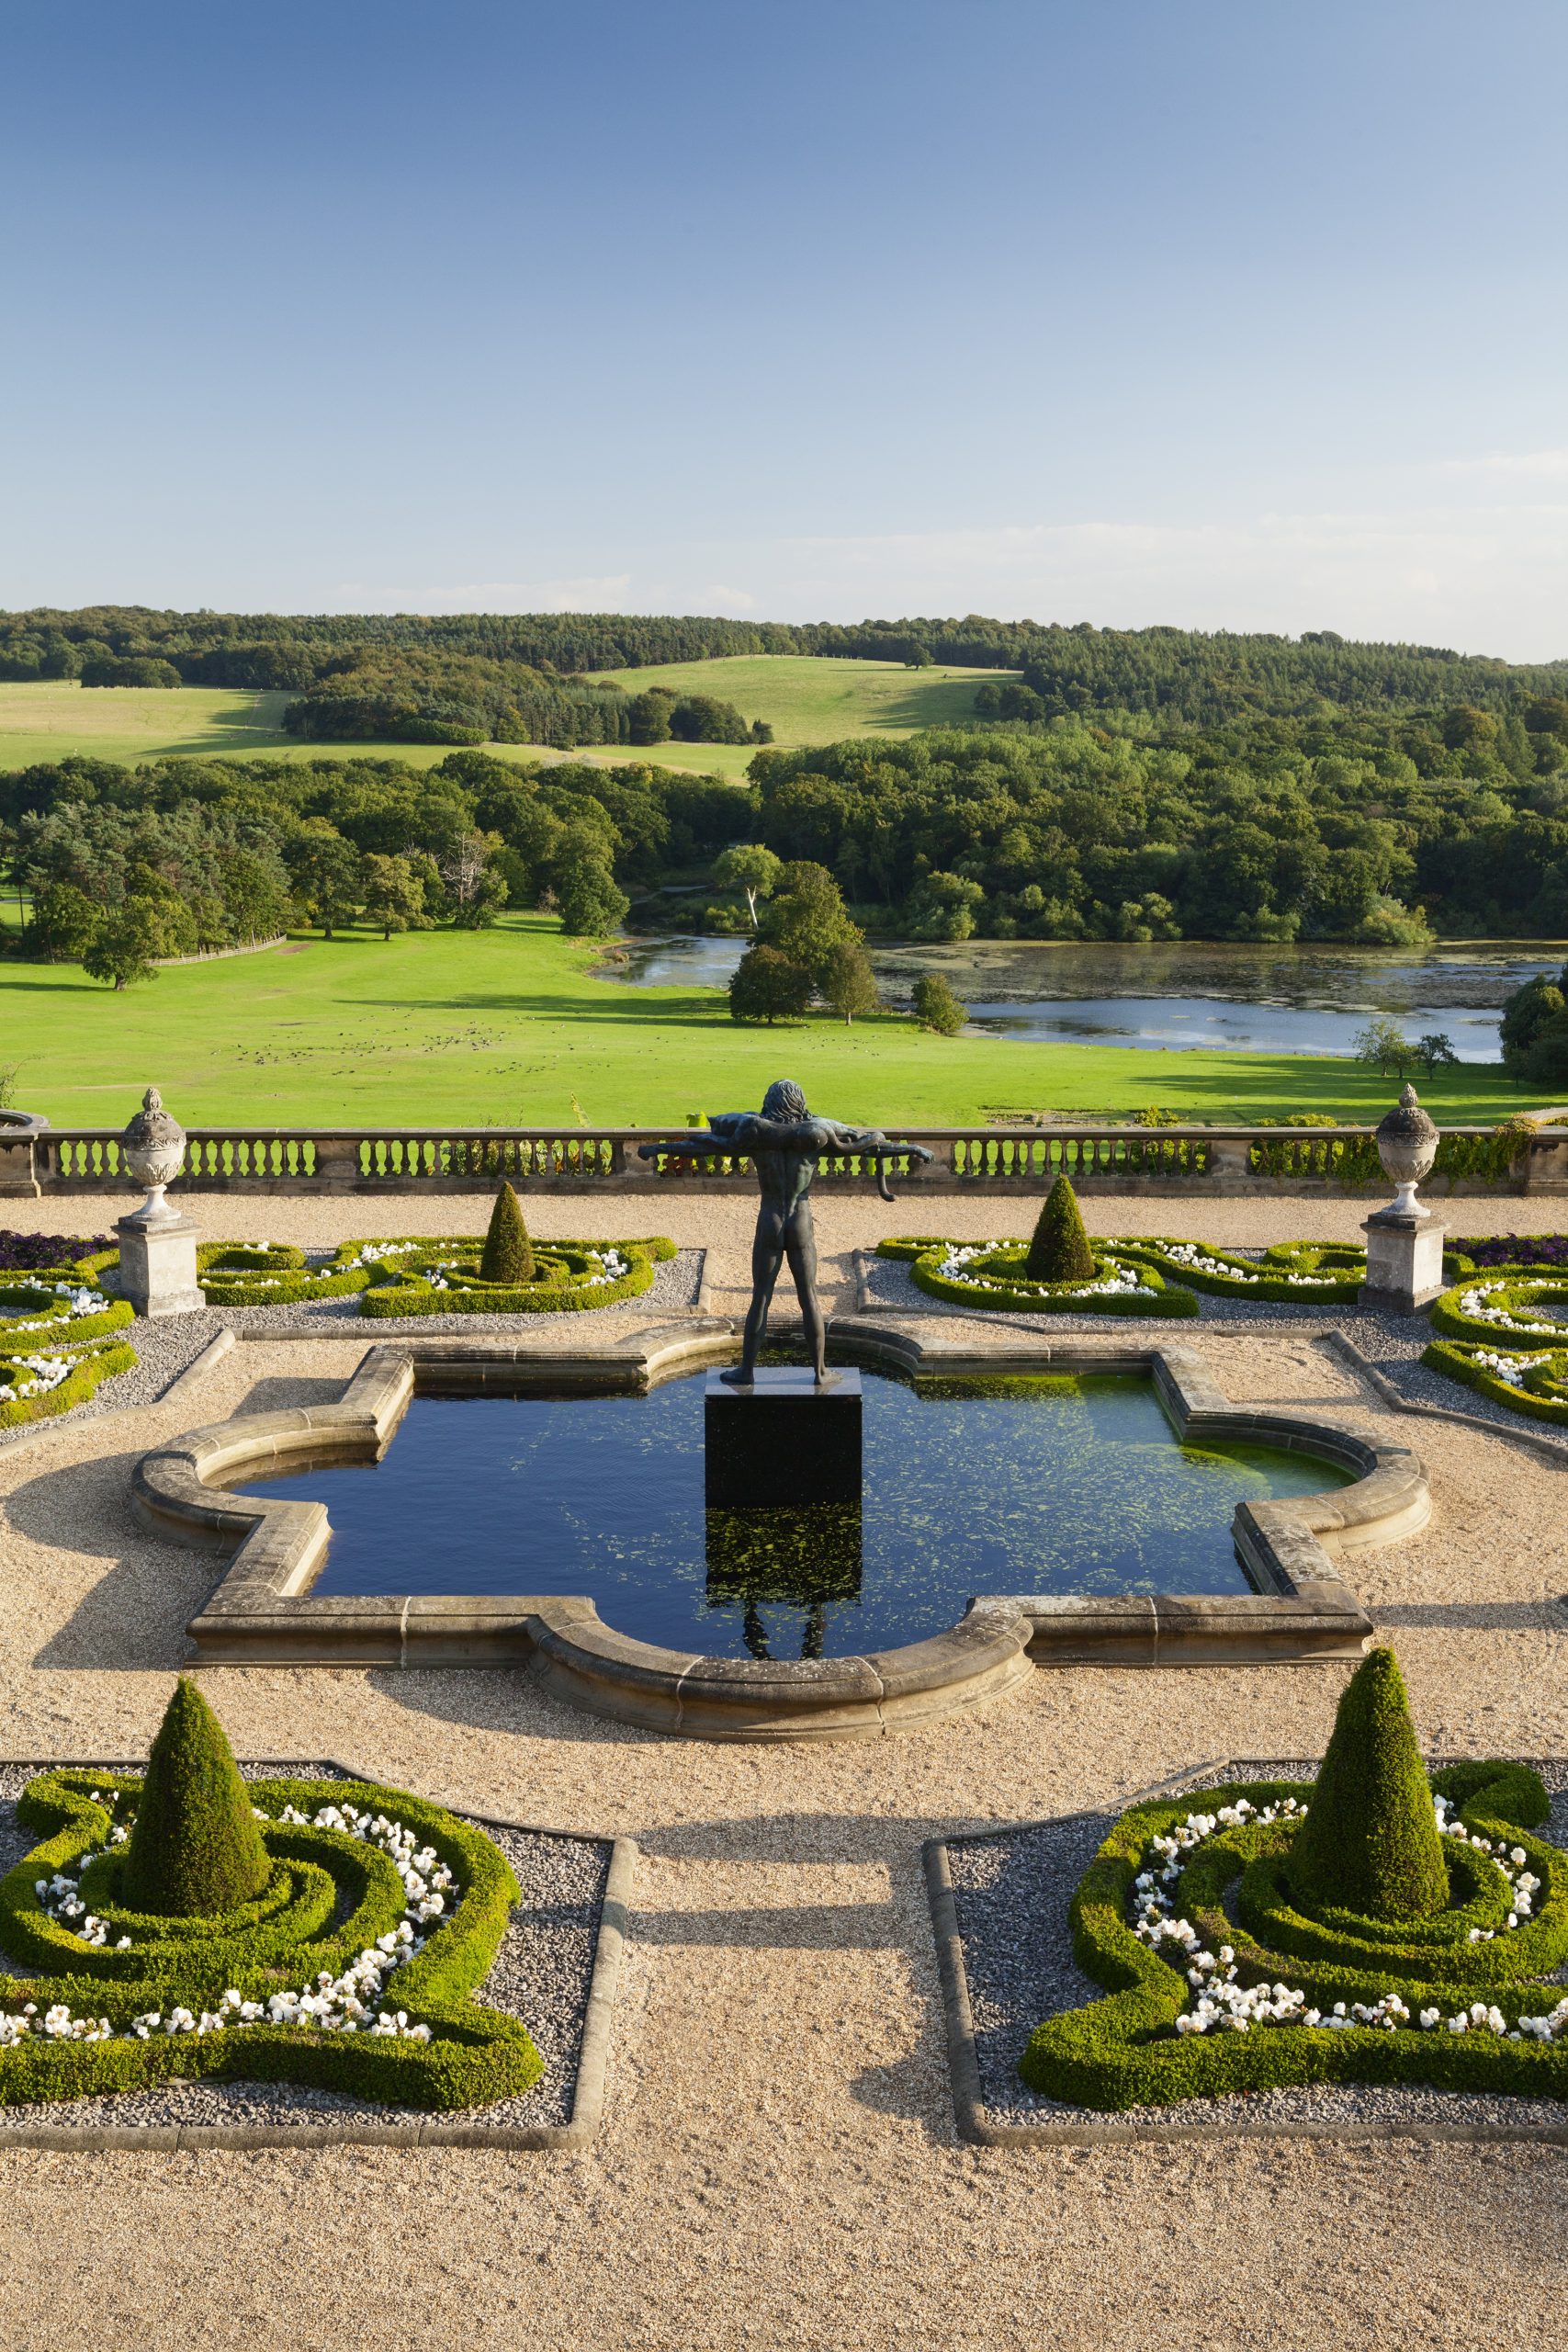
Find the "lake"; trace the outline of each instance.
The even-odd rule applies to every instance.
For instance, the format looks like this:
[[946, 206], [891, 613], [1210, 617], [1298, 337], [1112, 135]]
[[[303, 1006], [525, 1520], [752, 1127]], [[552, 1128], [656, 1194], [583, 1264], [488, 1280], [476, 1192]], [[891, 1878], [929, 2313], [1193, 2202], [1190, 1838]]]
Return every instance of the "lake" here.
[[[869, 943], [871, 961], [889, 1003], [907, 1006], [914, 979], [922, 971], [941, 971], [969, 1010], [971, 1032], [1032, 1042], [1083, 1043], [1151, 1049], [1348, 1055], [1355, 1034], [1372, 1015], [1390, 1015], [1411, 1035], [1444, 1032], [1464, 1061], [1495, 1062], [1500, 1058], [1497, 1023], [1506, 995], [1536, 972], [1558, 968], [1564, 950], [1504, 944], [1389, 950], [1316, 944], [1276, 946], [1186, 942], [1137, 945], [1100, 943], [969, 942], [950, 946]], [[627, 959], [602, 975], [635, 986], [725, 987], [747, 943], [738, 938], [693, 934], [627, 943]]]

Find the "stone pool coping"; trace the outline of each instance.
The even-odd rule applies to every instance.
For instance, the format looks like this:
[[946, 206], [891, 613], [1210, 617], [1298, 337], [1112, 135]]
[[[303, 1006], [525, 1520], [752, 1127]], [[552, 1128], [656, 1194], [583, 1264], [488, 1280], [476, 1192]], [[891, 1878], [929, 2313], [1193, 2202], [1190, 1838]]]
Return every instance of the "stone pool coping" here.
[[1373, 1625], [1335, 1567], [1338, 1555], [1414, 1533], [1431, 1513], [1425, 1470], [1411, 1448], [1375, 1443], [1329, 1421], [1231, 1403], [1195, 1351], [1160, 1340], [1080, 1334], [947, 1340], [930, 1327], [856, 1315], [832, 1323], [832, 1343], [848, 1356], [904, 1371], [961, 1377], [1050, 1370], [1147, 1373], [1179, 1437], [1259, 1442], [1326, 1459], [1354, 1473], [1354, 1483], [1328, 1492], [1238, 1506], [1232, 1532], [1256, 1592], [1226, 1597], [982, 1595], [948, 1632], [869, 1655], [796, 1661], [735, 1659], [677, 1652], [618, 1633], [585, 1597], [417, 1594], [310, 1599], [330, 1532], [324, 1505], [231, 1493], [248, 1471], [381, 1457], [414, 1393], [525, 1393], [536, 1387], [629, 1394], [739, 1353], [738, 1326], [727, 1318], [699, 1317], [595, 1343], [586, 1334], [571, 1346], [433, 1334], [371, 1347], [335, 1403], [232, 1417], [148, 1452], [133, 1471], [133, 1509], [142, 1523], [163, 1535], [234, 1554], [227, 1574], [187, 1629], [202, 1662], [422, 1667], [531, 1665], [548, 1690], [587, 1711], [667, 1733], [721, 1739], [874, 1737], [999, 1696], [1039, 1664], [1190, 1665], [1300, 1662], [1359, 1657]]
[[[1213, 2120], [1133, 2121], [1108, 2112], [1103, 2122], [993, 2122], [984, 2098], [976, 2031], [950, 1861], [950, 1848], [1010, 1839], [1050, 1825], [1034, 1819], [927, 1839], [921, 1851], [942, 1994], [954, 2120], [960, 2139], [975, 2145], [1014, 2150], [1230, 2139], [1331, 2140], [1348, 2143], [1408, 2139], [1429, 2143], [1483, 2143], [1525, 2142], [1568, 2146], [1568, 2105], [1562, 2124], [1385, 2118], [1336, 2120], [1312, 2117], [1257, 2119], [1236, 2111], [1237, 2100], [1217, 2102]], [[1250, 1759], [1220, 1759], [1198, 1764], [1116, 1801], [1111, 1811], [1124, 1812], [1136, 1804], [1180, 1793], [1199, 1783], [1209, 1786], [1216, 1773], [1245, 1780], [1257, 1770]]]
[[[360, 2119], [296, 2124], [28, 2124], [6, 2128], [0, 2147], [75, 2151], [131, 2149], [151, 2152], [197, 2149], [259, 2150], [349, 2145], [414, 2147], [492, 2147], [517, 2150], [584, 2149], [593, 2142], [603, 2119], [614, 2016], [639, 1848], [632, 1838], [559, 1830], [449, 1804], [447, 1809], [481, 1827], [497, 1827], [539, 1838], [568, 1838], [611, 1847], [595, 1939], [570, 2120], [563, 2125], [498, 2125], [445, 2122], [438, 2112], [404, 2110], [405, 2120], [375, 2124]], [[146, 1756], [130, 1758], [56, 1757], [45, 1758], [3, 1755], [0, 1765], [45, 1771], [74, 1769], [145, 1771]], [[344, 1778], [387, 1785], [377, 1772], [317, 1754], [305, 1758], [241, 1758], [247, 1767], [266, 1766], [281, 1774], [322, 1762]]]

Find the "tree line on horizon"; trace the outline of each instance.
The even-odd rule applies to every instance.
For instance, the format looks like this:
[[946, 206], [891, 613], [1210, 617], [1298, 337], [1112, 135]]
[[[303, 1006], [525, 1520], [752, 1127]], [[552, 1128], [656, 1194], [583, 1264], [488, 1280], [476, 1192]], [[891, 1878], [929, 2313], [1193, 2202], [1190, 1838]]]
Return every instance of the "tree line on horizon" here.
[[1029, 706], [979, 716], [1049, 719], [1099, 711], [1205, 727], [1249, 716], [1320, 717], [1330, 711], [1396, 712], [1468, 704], [1489, 711], [1518, 710], [1537, 697], [1568, 697], [1568, 659], [1527, 665], [1428, 646], [1350, 640], [1329, 629], [1288, 635], [1155, 627], [1132, 630], [968, 616], [800, 624], [741, 621], [718, 616], [592, 615], [243, 615], [103, 605], [0, 613], [0, 680], [81, 678], [85, 684], [190, 684], [290, 691], [319, 703], [299, 731], [315, 732], [341, 695], [389, 700], [407, 724], [402, 688], [417, 684], [432, 702], [460, 702], [467, 715], [429, 723], [473, 727], [510, 705], [557, 730], [527, 739], [549, 742], [638, 741], [631, 733], [560, 732], [609, 725], [615, 689], [594, 673], [744, 655], [785, 653], [1015, 671]]

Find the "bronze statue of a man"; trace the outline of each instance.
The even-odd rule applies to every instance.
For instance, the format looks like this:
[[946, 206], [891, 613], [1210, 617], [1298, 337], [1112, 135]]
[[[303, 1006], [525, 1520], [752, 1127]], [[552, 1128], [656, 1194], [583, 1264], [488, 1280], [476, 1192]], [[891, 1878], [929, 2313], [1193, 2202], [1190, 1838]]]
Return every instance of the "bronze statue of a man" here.
[[933, 1156], [921, 1146], [891, 1141], [879, 1131], [855, 1130], [809, 1114], [801, 1088], [786, 1080], [769, 1087], [761, 1112], [712, 1115], [708, 1129], [668, 1141], [640, 1145], [639, 1155], [741, 1156], [752, 1159], [762, 1194], [752, 1250], [753, 1293], [746, 1322], [741, 1364], [720, 1376], [733, 1385], [751, 1387], [778, 1273], [787, 1258], [801, 1306], [807, 1341], [818, 1385], [826, 1382], [826, 1322], [816, 1292], [816, 1250], [809, 1191], [818, 1159], [828, 1154], [852, 1154], [878, 1162], [882, 1197], [892, 1199], [879, 1164], [898, 1155], [927, 1161]]

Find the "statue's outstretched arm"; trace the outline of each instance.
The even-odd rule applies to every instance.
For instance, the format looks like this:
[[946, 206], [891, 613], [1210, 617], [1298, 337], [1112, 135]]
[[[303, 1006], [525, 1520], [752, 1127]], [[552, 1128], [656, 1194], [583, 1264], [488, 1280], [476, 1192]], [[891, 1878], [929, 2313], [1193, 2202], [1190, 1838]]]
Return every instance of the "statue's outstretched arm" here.
[[930, 1149], [916, 1143], [889, 1138], [883, 1131], [852, 1129], [832, 1121], [822, 1120], [816, 1123], [827, 1130], [830, 1148], [869, 1157], [908, 1156], [914, 1159], [930, 1160], [933, 1156]]
[[734, 1137], [719, 1132], [696, 1130], [688, 1130], [674, 1137], [639, 1144], [637, 1156], [651, 1159], [665, 1154], [691, 1157], [696, 1156], [730, 1155], [737, 1148]]

